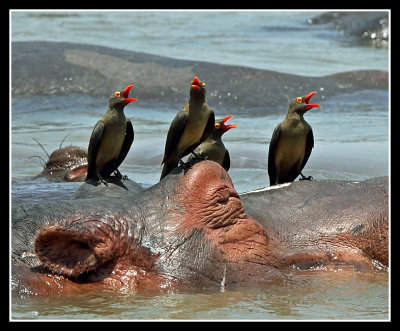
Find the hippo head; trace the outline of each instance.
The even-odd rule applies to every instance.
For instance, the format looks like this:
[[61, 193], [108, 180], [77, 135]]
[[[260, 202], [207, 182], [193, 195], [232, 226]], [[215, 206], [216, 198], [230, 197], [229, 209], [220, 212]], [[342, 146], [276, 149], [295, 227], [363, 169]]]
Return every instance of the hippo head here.
[[93, 211], [94, 206], [107, 204], [100, 199], [90, 201], [91, 210], [81, 213], [83, 202], [76, 201], [78, 212], [73, 212], [62, 222], [48, 225], [38, 233], [35, 239], [35, 252], [45, 269], [82, 284], [93, 284], [99, 281], [110, 285], [114, 288], [135, 289], [142, 287], [164, 288], [173, 287], [202, 287], [247, 281], [249, 277], [263, 279], [269, 277], [274, 270], [266, 261], [270, 244], [261, 225], [245, 215], [244, 208], [228, 174], [219, 164], [211, 161], [205, 161], [194, 164], [188, 171], [173, 172], [157, 184], [137, 195], [128, 199], [116, 199], [108, 203], [105, 211]]
[[36, 177], [46, 177], [57, 181], [78, 182], [86, 181], [87, 169], [87, 149], [85, 148], [74, 146], [68, 146], [56, 150], [50, 154], [48, 161], [45, 163], [43, 171]]
[[298, 182], [280, 189], [261, 190], [238, 196], [226, 171], [218, 164], [211, 161], [195, 163], [187, 172], [177, 168], [155, 185], [137, 194], [129, 194], [124, 189], [120, 196], [95, 197], [24, 205], [12, 208], [12, 284], [14, 293], [31, 293], [46, 295], [105, 289], [130, 293], [140, 289], [161, 289], [220, 287], [228, 285], [269, 281], [274, 277], [323, 265], [322, 269], [349, 266], [349, 270], [370, 270], [376, 262], [388, 267], [388, 196], [387, 181], [358, 183], [350, 182], [315, 181], [305, 184]]
[[[239, 196], [233, 186], [231, 179], [225, 170], [217, 163], [210, 161], [204, 161], [195, 164], [186, 174], [181, 173], [177, 174], [178, 179], [173, 195], [175, 199], [177, 210], [169, 215], [164, 221], [172, 231], [170, 233], [171, 237], [176, 239], [178, 244], [169, 254], [180, 256], [174, 260], [173, 266], [177, 266], [175, 261], [180, 261], [175, 273], [181, 273], [182, 277], [188, 279], [188, 274], [192, 276], [191, 282], [197, 284], [202, 282], [220, 284], [223, 279], [225, 283], [245, 281], [250, 277], [262, 279], [270, 277], [277, 270], [271, 266], [268, 260], [270, 244], [262, 226], [253, 219], [246, 216], [244, 208]], [[166, 177], [166, 181], [173, 181], [173, 175]], [[237, 270], [246, 270], [249, 272], [241, 272]], [[164, 268], [169, 265], [164, 263]]]

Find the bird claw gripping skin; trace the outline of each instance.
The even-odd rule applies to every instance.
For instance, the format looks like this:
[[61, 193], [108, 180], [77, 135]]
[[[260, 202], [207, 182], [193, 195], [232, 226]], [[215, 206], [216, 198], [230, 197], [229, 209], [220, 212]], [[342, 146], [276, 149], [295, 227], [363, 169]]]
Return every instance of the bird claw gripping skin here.
[[127, 180], [128, 178], [128, 176], [124, 175], [122, 175], [120, 171], [117, 169], [114, 171], [114, 173], [116, 177], [121, 179], [123, 180]]
[[311, 180], [314, 178], [311, 176], [307, 176], [309, 177], [304, 176], [301, 172], [300, 174], [302, 177], [298, 180]]
[[191, 167], [195, 164], [197, 163], [208, 159], [208, 155], [204, 156], [197, 154], [193, 151], [191, 152], [194, 156], [195, 157], [191, 159], [186, 162], [186, 167], [188, 164], [190, 168]]
[[101, 175], [98, 172], [97, 174], [97, 178], [98, 178], [97, 180], [99, 184], [99, 185], [103, 184], [107, 187], [109, 187], [109, 185], [106, 179], [103, 179]]
[[185, 162], [180, 158], [178, 158], [178, 162], [180, 167], [185, 171], [189, 169], [195, 164], [202, 161], [206, 160], [209, 158], [206, 156], [201, 156], [193, 151], [191, 152], [194, 156], [195, 157], [191, 159], [186, 162]]
[[182, 169], [187, 170], [191, 167], [190, 163], [188, 162], [185, 163], [180, 157], [178, 160], [179, 165]]
[[194, 158], [189, 162], [193, 162], [193, 164], [199, 161], [207, 160], [208, 158], [208, 156], [207, 155], [203, 156], [200, 154], [198, 154], [194, 151], [190, 152], [194, 155]]

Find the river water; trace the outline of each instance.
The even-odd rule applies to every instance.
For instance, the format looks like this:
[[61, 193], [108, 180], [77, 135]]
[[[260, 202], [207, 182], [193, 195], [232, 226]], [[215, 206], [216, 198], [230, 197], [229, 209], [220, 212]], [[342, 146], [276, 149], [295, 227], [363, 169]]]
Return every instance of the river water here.
[[[92, 44], [137, 51], [187, 60], [194, 59], [222, 64], [231, 64], [307, 76], [321, 76], [340, 72], [367, 69], [389, 70], [389, 47], [373, 47], [369, 43], [325, 25], [309, 25], [309, 20], [322, 13], [315, 11], [58, 11], [13, 11], [11, 15], [11, 41], [62, 41]], [[309, 274], [301, 277], [291, 277], [263, 286], [228, 288], [215, 291], [152, 293], [102, 293], [56, 298], [13, 298], [10, 307], [10, 318], [15, 319], [65, 319], [72, 320], [93, 319], [154, 320], [165, 319], [198, 320], [279, 320], [294, 319], [309, 320], [366, 319], [387, 320], [390, 315], [388, 273], [377, 270], [367, 275], [358, 273], [343, 274], [327, 271], [324, 277]], [[377, 176], [389, 175], [390, 141], [390, 107], [388, 91], [375, 89], [338, 94], [333, 97], [324, 97], [323, 88], [315, 87], [318, 93], [312, 99], [322, 106], [306, 113], [306, 119], [313, 127], [315, 147], [303, 173], [318, 179], [361, 180]], [[76, 94], [63, 96], [24, 95], [12, 98], [10, 115], [12, 204], [54, 199], [69, 198], [80, 183], [52, 183], [45, 179], [31, 180], [41, 169], [40, 157], [46, 159], [45, 153], [32, 138], [38, 139], [49, 154], [58, 147], [66, 135], [63, 145], [87, 146], [92, 129], [97, 120], [102, 117], [107, 106], [106, 99]], [[238, 192], [244, 192], [268, 185], [267, 162], [268, 145], [274, 128], [285, 116], [287, 104], [280, 113], [251, 116], [234, 116], [229, 122], [240, 126], [225, 134], [223, 138], [231, 156], [231, 169], [229, 173]], [[129, 154], [119, 169], [131, 179], [147, 187], [158, 182], [161, 171], [161, 161], [168, 127], [178, 109], [136, 102], [127, 106], [125, 112], [132, 121], [135, 129], [135, 140]], [[219, 111], [223, 117], [229, 114], [229, 108]]]

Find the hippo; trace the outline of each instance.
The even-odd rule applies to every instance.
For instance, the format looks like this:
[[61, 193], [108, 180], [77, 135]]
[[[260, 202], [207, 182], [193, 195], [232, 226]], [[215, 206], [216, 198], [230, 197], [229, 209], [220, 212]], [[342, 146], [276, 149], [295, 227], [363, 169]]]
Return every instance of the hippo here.
[[79, 187], [75, 192], [71, 198], [74, 199], [78, 199], [85, 198], [83, 199], [102, 197], [113, 197], [117, 198], [126, 194], [136, 194], [144, 190], [144, 187], [138, 183], [132, 180], [116, 175], [110, 175], [106, 180], [107, 185], [93, 178], [88, 180]]
[[88, 149], [82, 147], [74, 146], [60, 147], [51, 153], [48, 160], [45, 164], [42, 172], [33, 178], [34, 179], [45, 177], [53, 181], [80, 182], [84, 182], [73, 195], [72, 199], [78, 199], [82, 197], [86, 198], [102, 196], [117, 197], [121, 195], [126, 191], [133, 193], [138, 193], [143, 190], [142, 186], [134, 181], [125, 178], [120, 176], [110, 175], [107, 179], [108, 186], [102, 185], [96, 180], [92, 179], [86, 180], [88, 167], [87, 154], [88, 156]]
[[11, 286], [13, 295], [32, 295], [43, 296], [73, 294], [91, 291], [114, 291], [129, 293], [145, 290], [163, 291], [214, 288], [250, 284], [266, 284], [274, 278], [321, 268], [335, 268], [339, 266], [340, 270], [385, 272], [389, 266], [388, 251], [388, 178], [384, 177], [360, 182], [334, 181], [304, 181], [274, 186], [238, 195], [228, 174], [220, 165], [212, 161], [206, 160], [194, 164], [189, 170], [177, 168], [159, 182], [137, 194], [127, 193], [117, 197], [83, 198], [22, 205], [12, 208], [12, 248], [11, 253], [12, 277]]
[[[189, 76], [202, 77], [204, 81], [212, 83], [214, 90], [209, 90], [207, 100], [209, 104], [228, 109], [231, 115], [262, 116], [269, 114], [279, 114], [287, 103], [288, 97], [301, 94], [312, 87], [323, 88], [322, 98], [331, 98], [343, 93], [352, 93], [361, 89], [376, 89], [388, 91], [388, 72], [379, 70], [360, 70], [340, 73], [319, 77], [303, 76], [241, 66], [219, 64], [200, 61], [184, 60], [140, 52], [79, 43], [36, 41], [17, 41], [11, 43], [12, 51], [12, 96], [56, 94], [58, 98], [66, 95], [69, 101], [71, 93], [98, 98], [108, 94], [115, 89], [116, 81], [126, 85], [135, 77], [135, 90], [141, 101], [141, 105], [147, 105], [153, 107], [155, 103], [167, 104], [173, 109], [180, 107], [187, 97], [185, 85]], [[363, 18], [358, 17], [357, 22], [362, 22]], [[114, 70], [123, 66], [124, 70]]]
[[51, 153], [47, 162], [45, 163], [44, 168], [41, 173], [34, 177], [34, 179], [38, 178], [45, 177], [51, 180], [57, 181], [78, 182], [82, 182], [86, 180], [88, 165], [87, 158], [88, 152], [87, 148], [76, 146], [71, 146], [61, 147]]
[[318, 25], [326, 25], [338, 30], [338, 37], [343, 38], [344, 35], [347, 38], [353, 38], [357, 40], [366, 42], [372, 46], [379, 47], [387, 47], [389, 39], [389, 15], [388, 11], [371, 11], [367, 12], [363, 11], [341, 12], [330, 11], [316, 16], [309, 20], [308, 21], [309, 24]]

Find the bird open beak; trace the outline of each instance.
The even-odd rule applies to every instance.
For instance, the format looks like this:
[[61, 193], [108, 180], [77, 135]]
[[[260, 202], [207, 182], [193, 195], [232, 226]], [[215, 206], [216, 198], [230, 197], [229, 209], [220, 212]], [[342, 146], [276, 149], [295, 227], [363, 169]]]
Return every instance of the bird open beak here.
[[223, 120], [222, 127], [222, 129], [227, 130], [234, 128], [237, 128], [238, 126], [239, 125], [231, 124], [225, 125], [225, 122], [234, 116], [231, 115], [226, 116]]
[[308, 110], [315, 107], [320, 107], [320, 105], [316, 104], [310, 104], [308, 103], [312, 96], [318, 92], [315, 91], [313, 91], [309, 93], [304, 99], [305, 99], [305, 103], [307, 106], [307, 110]]
[[197, 77], [194, 77], [194, 78], [191, 84], [192, 84], [191, 87], [195, 89], [199, 89], [198, 90], [201, 88], [201, 84]]
[[128, 103], [135, 101], [137, 101], [137, 99], [135, 98], [129, 98], [129, 93], [131, 89], [133, 86], [133, 84], [129, 84], [131, 85], [128, 85], [125, 89], [122, 94], [125, 102]]

